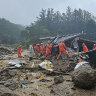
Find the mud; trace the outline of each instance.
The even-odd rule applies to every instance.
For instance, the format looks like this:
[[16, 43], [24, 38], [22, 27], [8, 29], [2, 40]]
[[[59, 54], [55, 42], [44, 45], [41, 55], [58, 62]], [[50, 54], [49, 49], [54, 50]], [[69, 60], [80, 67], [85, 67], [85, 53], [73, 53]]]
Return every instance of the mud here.
[[63, 76], [57, 76], [55, 77], [54, 78], [54, 84], [58, 84], [63, 82], [64, 81]]
[[52, 62], [54, 66], [54, 69], [53, 67], [54, 71], [56, 71], [66, 73], [74, 70], [75, 65], [76, 67], [77, 62], [72, 58], [68, 59], [60, 60], [56, 60], [52, 61]]
[[[14, 93], [17, 96], [96, 96], [96, 88], [95, 88], [88, 90], [80, 89], [74, 86], [74, 84], [72, 80], [72, 78], [69, 73], [71, 73], [73, 70], [76, 64], [76, 60], [75, 62], [74, 59], [68, 59], [61, 61], [63, 60], [56, 61], [52, 61], [52, 62], [54, 66], [54, 72], [49, 72], [45, 70], [39, 69], [38, 66], [42, 61], [37, 59], [33, 59], [32, 61], [29, 61], [29, 55], [27, 50], [24, 50], [22, 53], [22, 57], [20, 58], [17, 57], [17, 54], [13, 54], [12, 56], [6, 55], [5, 60], [0, 61], [1, 62], [0, 65], [1, 72], [0, 75], [0, 89], [3, 88], [4, 88], [5, 91], [3, 93], [5, 94], [9, 92], [12, 92], [12, 94]], [[8, 58], [13, 59], [17, 59], [26, 61], [27, 63], [23, 68], [13, 69], [7, 69], [7, 71], [4, 71], [3, 68], [4, 67], [7, 65], [6, 60], [8, 60]], [[63, 82], [59, 83], [54, 83], [54, 78], [59, 77], [57, 81], [60, 81], [58, 80], [62, 78], [58, 76], [62, 76], [62, 77], [64, 80]], [[57, 76], [55, 76], [56, 74]], [[24, 83], [25, 82], [27, 83]], [[22, 86], [23, 85], [25, 86]], [[2, 86], [4, 87], [1, 87]]]
[[75, 87], [73, 81], [72, 83], [72, 79], [71, 76], [63, 76], [64, 80], [64, 82], [59, 84], [55, 84], [51, 86], [51, 93], [55, 96], [96, 96], [96, 88], [94, 88], [90, 90], [78, 89], [80, 88]]

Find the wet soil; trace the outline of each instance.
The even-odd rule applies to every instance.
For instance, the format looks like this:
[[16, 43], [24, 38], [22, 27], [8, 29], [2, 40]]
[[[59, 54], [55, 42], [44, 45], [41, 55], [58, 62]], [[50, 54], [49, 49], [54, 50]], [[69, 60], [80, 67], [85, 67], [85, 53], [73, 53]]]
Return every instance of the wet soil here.
[[[7, 65], [6, 60], [10, 59], [8, 58], [12, 59], [25, 60], [27, 62], [26, 68], [23, 69], [11, 69], [16, 71], [16, 75], [12, 77], [10, 77], [10, 80], [14, 80], [15, 82], [15, 80], [19, 82], [19, 85], [22, 85], [22, 81], [26, 80], [31, 81], [33, 82], [31, 83], [26, 84], [26, 88], [22, 88], [22, 86], [20, 86], [12, 92], [14, 92], [14, 93], [19, 95], [22, 96], [96, 96], [96, 88], [95, 88], [88, 90], [80, 89], [75, 87], [73, 81], [72, 83], [72, 79], [69, 73], [69, 72], [71, 73], [74, 68], [74, 67], [76, 64], [74, 60], [72, 59], [61, 60], [57, 62], [58, 61], [53, 61], [54, 69], [56, 71], [66, 73], [66, 75], [62, 74], [57, 74], [59, 77], [59, 75], [63, 77], [64, 81], [60, 83], [56, 84], [54, 82], [54, 78], [56, 77], [55, 75], [51, 76], [53, 75], [48, 75], [44, 74], [44, 71], [40, 70], [31, 70], [25, 69], [28, 68], [37, 68], [39, 63], [43, 62], [41, 60], [37, 60], [35, 59], [31, 61], [30, 62], [28, 57], [29, 53], [26, 49], [23, 53], [22, 51], [22, 58], [18, 58], [17, 55], [18, 54], [11, 55], [13, 56], [7, 55], [6, 54], [5, 60], [0, 61], [0, 67], [1, 69]], [[6, 82], [8, 80], [7, 78]], [[68, 76], [67, 74], [68, 72]]]
[[74, 70], [74, 66], [75, 67], [77, 62], [73, 59], [75, 58], [69, 58], [71, 59], [58, 60], [56, 60], [52, 61], [54, 67], [54, 71], [56, 71], [66, 73]]

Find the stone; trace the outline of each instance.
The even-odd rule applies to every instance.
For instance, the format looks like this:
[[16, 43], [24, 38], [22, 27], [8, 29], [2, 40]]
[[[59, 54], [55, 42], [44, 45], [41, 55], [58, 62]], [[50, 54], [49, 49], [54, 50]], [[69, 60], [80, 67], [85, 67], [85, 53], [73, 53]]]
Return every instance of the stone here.
[[55, 77], [54, 78], [54, 83], [57, 84], [62, 83], [64, 81], [63, 76], [57, 76]]
[[95, 73], [94, 69], [92, 69], [90, 65], [86, 64], [85, 64], [83, 65], [82, 65], [78, 68], [73, 71], [71, 75], [72, 77], [72, 79], [75, 85], [76, 86], [80, 88], [87, 89], [91, 89], [94, 85], [94, 84], [96, 81], [96, 71]]
[[14, 70], [8, 70], [9, 75], [13, 77], [14, 76], [16, 75], [16, 71]]

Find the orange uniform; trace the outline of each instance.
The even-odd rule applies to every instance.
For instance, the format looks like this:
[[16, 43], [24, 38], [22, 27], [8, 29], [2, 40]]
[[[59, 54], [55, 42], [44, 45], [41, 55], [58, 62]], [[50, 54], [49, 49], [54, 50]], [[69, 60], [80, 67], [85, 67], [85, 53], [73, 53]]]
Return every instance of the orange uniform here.
[[43, 43], [41, 43], [40, 50], [41, 55], [44, 55], [45, 53], [45, 45], [44, 47]]
[[50, 41], [48, 41], [48, 43], [46, 47], [46, 60], [49, 60], [51, 52], [52, 46], [50, 45]]
[[37, 43], [35, 47], [34, 46], [35, 51], [39, 52], [39, 47]]
[[88, 49], [86, 45], [85, 44], [85, 43], [82, 44], [83, 48], [83, 52], [88, 52]]
[[36, 44], [34, 48], [36, 57], [39, 57], [40, 47], [39, 49], [39, 44]]
[[66, 54], [69, 59], [70, 57], [67, 51], [66, 50], [66, 44], [65, 46], [63, 39], [59, 44], [54, 47], [60, 46], [59, 47], [59, 55], [57, 56], [57, 60], [59, 60], [59, 59], [63, 52], [64, 53]]
[[21, 52], [22, 46], [21, 45], [17, 47], [18, 58], [19, 57], [21, 57]]

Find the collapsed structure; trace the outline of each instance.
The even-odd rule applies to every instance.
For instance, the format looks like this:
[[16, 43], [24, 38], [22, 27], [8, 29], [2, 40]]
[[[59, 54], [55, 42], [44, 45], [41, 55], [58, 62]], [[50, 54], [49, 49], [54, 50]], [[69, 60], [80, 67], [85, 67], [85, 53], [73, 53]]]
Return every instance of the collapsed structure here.
[[91, 66], [96, 67], [96, 63], [95, 65], [96, 59], [95, 60], [96, 56], [96, 50], [93, 50], [93, 45], [96, 44], [96, 41], [93, 41], [80, 38], [80, 36], [82, 36], [86, 34], [84, 33], [75, 33], [77, 34], [72, 34], [60, 36], [53, 37], [49, 37], [39, 38], [42, 40], [51, 40], [51, 45], [53, 46], [52, 49], [51, 57], [52, 57], [53, 59], [54, 55], [56, 60], [56, 57], [59, 52], [59, 48], [55, 48], [54, 45], [59, 43], [60, 41], [64, 40], [67, 47], [68, 47], [68, 51], [72, 51], [79, 52], [83, 51], [82, 44], [83, 43], [85, 43], [88, 48], [90, 51], [89, 51], [85, 53], [81, 52], [83, 53], [79, 53], [76, 55], [87, 54], [89, 56], [88, 61], [89, 63], [90, 61]]

